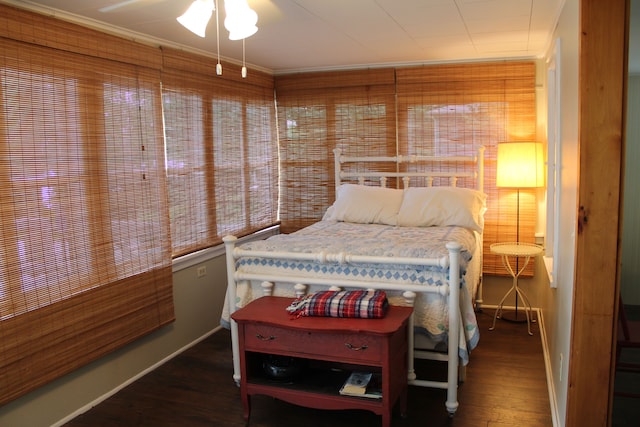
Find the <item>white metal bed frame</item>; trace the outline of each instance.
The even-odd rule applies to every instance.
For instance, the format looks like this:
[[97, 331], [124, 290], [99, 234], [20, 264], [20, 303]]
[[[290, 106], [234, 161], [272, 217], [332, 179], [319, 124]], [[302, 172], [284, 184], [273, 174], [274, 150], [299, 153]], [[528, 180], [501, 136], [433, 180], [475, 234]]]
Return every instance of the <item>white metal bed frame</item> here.
[[[227, 296], [229, 315], [235, 311], [236, 284], [243, 281], [256, 281], [262, 284], [264, 295], [271, 295], [275, 286], [293, 286], [298, 297], [305, 294], [309, 285], [327, 286], [334, 289], [357, 288], [403, 291], [403, 295], [409, 305], [413, 305], [417, 293], [435, 293], [448, 297], [449, 326], [448, 347], [446, 354], [414, 349], [414, 319], [412, 314], [408, 328], [409, 349], [408, 370], [408, 381], [410, 385], [443, 389], [447, 389], [446, 409], [452, 417], [458, 408], [457, 391], [459, 376], [458, 344], [461, 327], [459, 300], [460, 274], [449, 274], [450, 280], [448, 284], [439, 286], [416, 284], [391, 285], [381, 282], [346, 279], [330, 279], [306, 277], [302, 275], [280, 275], [249, 273], [236, 270], [236, 260], [244, 256], [305, 261], [313, 261], [321, 263], [364, 263], [397, 264], [444, 267], [452, 271], [459, 271], [461, 245], [455, 242], [447, 243], [448, 256], [433, 259], [398, 257], [391, 259], [387, 257], [353, 255], [345, 253], [310, 253], [274, 252], [247, 250], [236, 246], [237, 237], [227, 235], [223, 240], [225, 245], [228, 283]], [[408, 188], [410, 177], [427, 177], [430, 186], [434, 177], [449, 177], [451, 186], [455, 186], [459, 177], [472, 177], [476, 179], [476, 188], [482, 192], [484, 177], [484, 147], [480, 147], [476, 156], [437, 157], [427, 156], [367, 157], [348, 157], [343, 155], [339, 149], [334, 150], [336, 171], [335, 178], [337, 189], [344, 179], [356, 179], [362, 184], [366, 178], [374, 177], [379, 178], [381, 186], [385, 186], [387, 178], [402, 178], [404, 188]], [[406, 162], [414, 163], [455, 162], [471, 163], [475, 166], [472, 172], [365, 172], [347, 173], [341, 170], [344, 163], [391, 162], [398, 164]], [[431, 359], [446, 361], [448, 366], [447, 382], [417, 379], [414, 368], [414, 358]], [[229, 318], [232, 341], [234, 379], [239, 385], [240, 379], [239, 352], [237, 323]], [[482, 282], [480, 278], [477, 293], [481, 295], [476, 299], [476, 304], [481, 303]]]

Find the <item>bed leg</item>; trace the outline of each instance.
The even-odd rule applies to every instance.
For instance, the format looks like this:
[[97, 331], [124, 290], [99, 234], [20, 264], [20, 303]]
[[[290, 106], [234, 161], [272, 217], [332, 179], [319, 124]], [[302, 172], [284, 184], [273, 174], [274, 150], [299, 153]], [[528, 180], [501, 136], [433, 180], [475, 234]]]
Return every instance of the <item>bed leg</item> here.
[[[236, 271], [234, 254], [237, 237], [229, 235], [224, 237], [223, 240], [225, 246], [227, 277], [227, 300], [229, 312], [229, 316], [231, 316], [236, 309], [236, 285], [235, 275]], [[238, 327], [236, 322], [231, 317], [229, 319], [232, 345], [233, 379], [237, 386], [239, 386], [241, 377], [240, 372], [238, 333]]]
[[475, 311], [479, 313], [483, 311], [482, 304], [483, 306], [483, 283], [482, 276], [480, 276], [478, 287], [476, 295], [475, 306]]
[[[416, 380], [416, 376], [414, 364], [414, 316], [413, 311], [409, 319], [407, 330], [408, 340], [408, 370], [407, 375], [408, 381], [412, 381]], [[407, 291], [402, 294], [408, 306], [413, 307], [415, 302], [416, 293], [411, 291]]]
[[450, 242], [445, 245], [449, 251], [449, 279], [448, 294], [449, 320], [448, 331], [449, 335], [448, 340], [448, 349], [447, 353], [448, 365], [447, 398], [445, 405], [450, 416], [454, 415], [458, 407], [457, 393], [458, 381], [458, 368], [459, 364], [458, 347], [460, 332], [460, 310], [459, 293], [460, 279], [459, 275], [460, 267], [460, 259], [461, 245], [458, 243]]

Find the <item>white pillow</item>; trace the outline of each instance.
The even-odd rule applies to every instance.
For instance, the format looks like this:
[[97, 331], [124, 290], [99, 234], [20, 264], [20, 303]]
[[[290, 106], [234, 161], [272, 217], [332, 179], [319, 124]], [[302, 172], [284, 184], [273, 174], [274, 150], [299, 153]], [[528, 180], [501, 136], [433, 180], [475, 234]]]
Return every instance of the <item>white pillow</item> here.
[[403, 190], [381, 187], [352, 184], [343, 184], [338, 188], [335, 202], [327, 211], [323, 219], [328, 220], [333, 220], [356, 223], [372, 223], [392, 225], [396, 225], [398, 212], [402, 203]]
[[486, 209], [486, 194], [479, 191], [465, 188], [449, 187], [423, 187], [419, 188], [410, 188], [406, 190], [398, 216], [398, 226], [459, 226], [482, 232], [484, 227], [484, 213]]

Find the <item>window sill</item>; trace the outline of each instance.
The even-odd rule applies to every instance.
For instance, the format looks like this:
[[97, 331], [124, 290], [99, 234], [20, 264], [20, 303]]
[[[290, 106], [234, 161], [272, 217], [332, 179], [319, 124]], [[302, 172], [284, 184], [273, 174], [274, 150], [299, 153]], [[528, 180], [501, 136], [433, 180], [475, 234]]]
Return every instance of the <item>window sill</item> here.
[[[196, 265], [225, 254], [225, 248], [224, 243], [216, 246], [195, 252], [173, 259], [172, 269], [173, 273]], [[249, 241], [265, 239], [273, 235], [279, 234], [279, 224], [271, 227], [264, 229], [250, 235], [239, 238], [237, 244], [245, 243]]]
[[555, 288], [557, 287], [557, 283], [554, 282], [553, 273], [553, 265], [554, 261], [553, 257], [549, 257], [545, 256], [543, 259], [545, 267], [549, 281], [550, 287]]

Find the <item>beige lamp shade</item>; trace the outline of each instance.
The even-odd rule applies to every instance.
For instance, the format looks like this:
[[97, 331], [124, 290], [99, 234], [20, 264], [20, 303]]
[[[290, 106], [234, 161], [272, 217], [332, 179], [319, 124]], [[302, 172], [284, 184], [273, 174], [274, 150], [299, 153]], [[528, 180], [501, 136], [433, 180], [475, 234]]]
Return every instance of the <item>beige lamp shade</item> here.
[[545, 183], [544, 167], [543, 162], [543, 148], [541, 143], [537, 142], [511, 142], [498, 144], [496, 186], [498, 187], [521, 188], [528, 188], [543, 187]]

